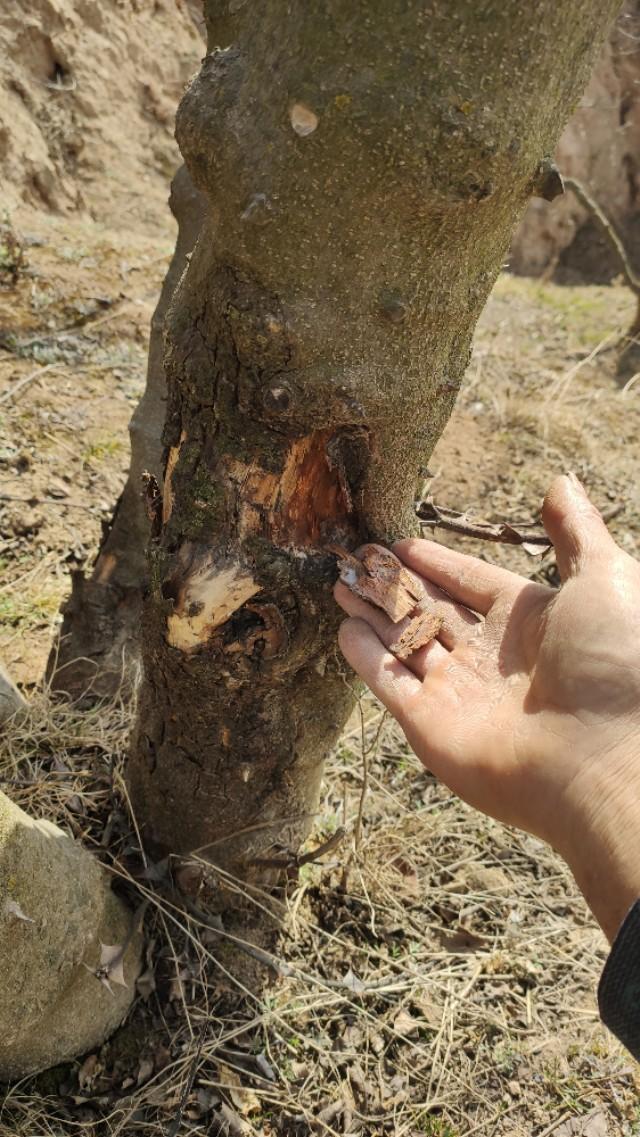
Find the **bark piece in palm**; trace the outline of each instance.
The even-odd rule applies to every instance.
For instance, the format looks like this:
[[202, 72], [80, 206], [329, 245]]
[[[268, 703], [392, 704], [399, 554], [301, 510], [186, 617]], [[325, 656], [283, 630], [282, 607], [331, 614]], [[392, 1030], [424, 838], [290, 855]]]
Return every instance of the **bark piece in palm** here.
[[338, 546], [332, 546], [331, 550], [339, 558], [339, 575], [343, 583], [360, 598], [384, 610], [394, 623], [404, 622], [397, 639], [389, 648], [400, 658], [405, 658], [432, 640], [438, 633], [442, 625], [442, 618], [433, 610], [427, 610], [428, 597], [420, 579], [406, 568], [394, 554], [378, 545], [370, 544], [363, 547], [357, 557]]
[[390, 649], [399, 659], [405, 659], [414, 652], [430, 643], [438, 635], [443, 623], [443, 619], [437, 612], [431, 611], [419, 610], [407, 623], [397, 639], [390, 645]]

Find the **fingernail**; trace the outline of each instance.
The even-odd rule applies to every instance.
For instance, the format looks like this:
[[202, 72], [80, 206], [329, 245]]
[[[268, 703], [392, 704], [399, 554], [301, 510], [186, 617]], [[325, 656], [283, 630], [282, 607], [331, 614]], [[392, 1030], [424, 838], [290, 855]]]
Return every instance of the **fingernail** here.
[[583, 484], [577, 476], [573, 471], [567, 471], [565, 475], [571, 483], [574, 489], [578, 491], [581, 495], [586, 496], [586, 491]]

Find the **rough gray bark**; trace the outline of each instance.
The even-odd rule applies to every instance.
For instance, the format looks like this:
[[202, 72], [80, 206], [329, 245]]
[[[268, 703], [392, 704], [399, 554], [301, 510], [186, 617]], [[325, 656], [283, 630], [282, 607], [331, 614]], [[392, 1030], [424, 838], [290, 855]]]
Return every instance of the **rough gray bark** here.
[[184, 98], [177, 117], [177, 137], [191, 176], [211, 202], [207, 220], [168, 315], [166, 366], [169, 395], [163, 497], [152, 544], [153, 588], [144, 610], [144, 669], [138, 726], [129, 768], [132, 800], [148, 839], [178, 852], [206, 846], [212, 859], [251, 878], [253, 860], [278, 843], [295, 847], [306, 833], [315, 808], [323, 759], [352, 707], [353, 693], [336, 653], [332, 542], [352, 548], [364, 539], [389, 539], [410, 529], [416, 479], [449, 415], [467, 362], [473, 329], [506, 253], [511, 232], [585, 80], [616, 7], [616, 0], [543, 0], [531, 6], [512, 0], [353, 0], [350, 4], [281, 0], [260, 4], [207, 4], [210, 52]]
[[76, 697], [86, 694], [106, 698], [131, 685], [137, 669], [142, 598], [148, 579], [146, 548], [149, 536], [149, 525], [142, 494], [142, 474], [145, 470], [160, 478], [162, 465], [162, 430], [166, 409], [166, 387], [163, 363], [163, 332], [166, 310], [200, 230], [207, 201], [194, 186], [185, 167], [181, 167], [173, 179], [169, 204], [178, 225], [176, 246], [151, 323], [146, 390], [130, 422], [131, 462], [127, 483], [116, 506], [111, 524], [106, 533], [90, 577], [79, 571], [72, 574], [72, 592], [63, 609], [64, 617], [61, 633], [50, 654], [47, 671], [53, 687]]

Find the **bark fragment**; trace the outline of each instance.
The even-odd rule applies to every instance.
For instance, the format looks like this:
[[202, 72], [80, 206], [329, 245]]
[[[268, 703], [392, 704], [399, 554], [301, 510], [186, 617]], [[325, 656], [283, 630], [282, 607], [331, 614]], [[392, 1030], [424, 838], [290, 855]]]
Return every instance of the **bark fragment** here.
[[360, 598], [382, 609], [398, 627], [398, 639], [390, 645], [390, 649], [399, 659], [404, 659], [436, 637], [442, 626], [443, 620], [435, 607], [430, 603], [422, 582], [391, 552], [378, 545], [367, 545], [355, 556], [333, 545], [332, 550], [338, 558], [340, 579]]
[[340, 579], [358, 596], [384, 610], [393, 622], [397, 622], [412, 613], [418, 604], [426, 599], [425, 589], [418, 577], [404, 566], [394, 554], [378, 545], [365, 545], [356, 557], [335, 546], [330, 549], [338, 555]]
[[401, 632], [398, 639], [391, 644], [389, 650], [395, 654], [399, 659], [404, 659], [436, 638], [443, 625], [443, 618], [435, 612], [419, 611], [412, 617], [407, 625]]

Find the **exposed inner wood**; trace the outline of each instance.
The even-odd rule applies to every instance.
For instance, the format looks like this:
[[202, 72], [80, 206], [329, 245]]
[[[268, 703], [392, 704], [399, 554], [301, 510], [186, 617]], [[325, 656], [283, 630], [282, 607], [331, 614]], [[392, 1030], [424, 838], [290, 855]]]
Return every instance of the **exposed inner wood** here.
[[182, 444], [186, 438], [186, 432], [182, 430], [179, 444], [170, 448], [167, 459], [163, 487], [162, 518], [162, 525], [166, 524], [170, 519], [173, 508], [174, 500], [174, 496], [172, 488], [172, 478], [175, 467], [177, 464]]
[[[241, 539], [253, 534], [265, 537], [281, 548], [324, 551], [327, 540], [345, 536], [353, 527], [353, 507], [344, 472], [327, 451], [335, 434], [324, 429], [292, 441], [285, 458], [281, 474], [277, 475], [257, 464], [246, 465], [235, 459], [228, 461], [225, 473], [238, 522], [238, 534]], [[197, 548], [186, 541], [179, 554], [179, 565], [170, 586], [175, 606], [167, 621], [167, 640], [173, 646], [187, 652], [203, 646], [222, 625], [261, 589], [249, 566], [211, 549]], [[274, 606], [265, 605], [251, 609], [259, 618], [259, 627], [250, 635], [227, 646], [224, 651], [244, 651], [251, 655], [257, 644], [266, 658], [280, 653], [285, 641], [284, 622]], [[173, 505], [171, 481], [185, 436], [183, 431], [180, 444], [169, 451], [164, 483], [163, 522], [168, 521]]]
[[280, 476], [255, 465], [246, 465], [236, 460], [229, 464], [229, 478], [236, 483], [239, 502], [239, 532], [242, 537], [255, 532], [271, 537], [276, 545], [287, 548], [322, 548], [327, 541], [352, 529], [353, 508], [342, 472], [331, 459], [328, 450], [333, 436], [330, 430], [322, 430], [292, 441]]
[[[186, 576], [179, 586], [174, 610], [167, 620], [167, 639], [169, 644], [183, 651], [189, 652], [204, 645], [216, 629], [227, 620], [240, 607], [260, 590], [260, 585], [256, 582], [247, 568], [234, 559], [217, 560], [213, 552], [205, 551], [191, 556], [191, 561]], [[186, 544], [181, 552], [181, 560], [189, 560], [191, 550]]]

